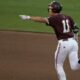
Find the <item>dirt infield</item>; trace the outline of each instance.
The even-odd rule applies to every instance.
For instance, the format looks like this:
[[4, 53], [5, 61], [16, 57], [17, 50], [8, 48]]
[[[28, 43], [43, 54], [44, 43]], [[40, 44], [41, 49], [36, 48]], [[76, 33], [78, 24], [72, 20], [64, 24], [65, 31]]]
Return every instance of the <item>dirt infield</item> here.
[[[55, 35], [51, 34], [44, 34], [36, 33], [22, 32], [0, 31], [0, 80], [58, 80], [55, 72], [54, 65], [54, 53], [57, 45], [57, 41], [55, 37]], [[80, 70], [76, 71], [72, 71], [70, 68], [68, 61], [68, 59], [67, 59], [64, 66], [65, 68], [68, 79], [69, 80], [79, 80], [80, 78]]]

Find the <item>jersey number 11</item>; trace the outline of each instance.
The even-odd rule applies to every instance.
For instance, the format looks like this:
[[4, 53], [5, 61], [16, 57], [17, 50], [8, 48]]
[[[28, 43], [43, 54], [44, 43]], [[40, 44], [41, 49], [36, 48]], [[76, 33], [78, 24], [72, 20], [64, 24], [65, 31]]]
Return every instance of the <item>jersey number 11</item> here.
[[62, 20], [63, 28], [63, 33], [66, 33], [70, 31], [70, 28], [68, 19], [64, 20]]

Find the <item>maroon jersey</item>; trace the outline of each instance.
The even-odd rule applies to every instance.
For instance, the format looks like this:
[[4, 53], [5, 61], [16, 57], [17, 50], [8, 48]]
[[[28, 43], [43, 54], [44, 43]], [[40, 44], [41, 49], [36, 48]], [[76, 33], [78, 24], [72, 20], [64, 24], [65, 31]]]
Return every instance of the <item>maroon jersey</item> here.
[[48, 18], [49, 24], [48, 25], [52, 26], [52, 27], [54, 30], [56, 34], [58, 40], [63, 39], [65, 39], [70, 38], [74, 36], [74, 34], [72, 30], [74, 27], [74, 23], [73, 19], [69, 16], [62, 14], [57, 14], [53, 16]]

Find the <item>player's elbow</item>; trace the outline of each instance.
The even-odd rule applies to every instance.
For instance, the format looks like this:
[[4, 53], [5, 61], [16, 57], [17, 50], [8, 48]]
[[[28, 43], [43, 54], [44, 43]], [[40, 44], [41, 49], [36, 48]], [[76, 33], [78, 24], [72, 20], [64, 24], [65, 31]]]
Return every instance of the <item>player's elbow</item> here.
[[47, 21], [45, 18], [41, 17], [31, 17], [31, 20], [42, 23], [46, 23]]

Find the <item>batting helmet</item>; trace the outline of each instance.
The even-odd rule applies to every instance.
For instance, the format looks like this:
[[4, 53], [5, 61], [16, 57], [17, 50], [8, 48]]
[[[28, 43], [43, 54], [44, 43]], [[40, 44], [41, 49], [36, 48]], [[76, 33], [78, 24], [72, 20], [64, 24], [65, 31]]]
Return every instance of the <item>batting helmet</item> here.
[[52, 12], [59, 13], [60, 13], [61, 9], [62, 11], [62, 6], [59, 2], [55, 1], [52, 2], [47, 6], [52, 7]]

